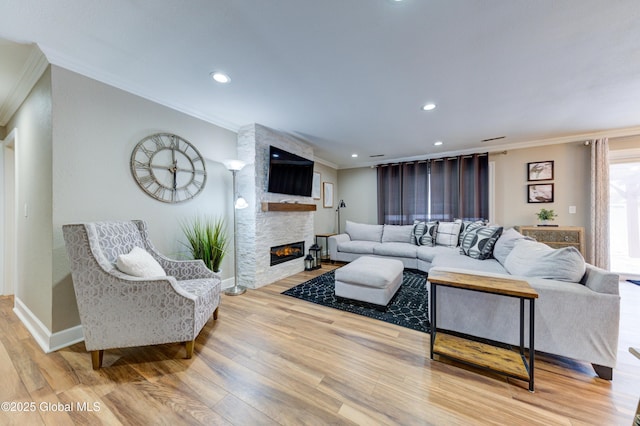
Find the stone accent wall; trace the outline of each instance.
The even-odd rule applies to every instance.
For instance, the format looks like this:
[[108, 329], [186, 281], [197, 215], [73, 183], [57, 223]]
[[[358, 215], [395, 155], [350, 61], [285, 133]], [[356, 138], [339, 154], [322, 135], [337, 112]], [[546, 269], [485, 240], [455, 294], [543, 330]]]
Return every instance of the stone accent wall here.
[[247, 164], [237, 175], [239, 193], [250, 203], [248, 208], [236, 211], [238, 220], [237, 251], [239, 284], [250, 288], [256, 288], [266, 285], [304, 270], [304, 257], [270, 267], [270, 247], [293, 242], [305, 241], [305, 257], [309, 248], [314, 242], [314, 219], [313, 212], [261, 212], [261, 202], [265, 201], [278, 202], [284, 200], [295, 200], [301, 203], [313, 203], [313, 198], [269, 193], [267, 189], [268, 184], [269, 146], [272, 145], [297, 155], [313, 160], [313, 149], [303, 141], [258, 124], [251, 124], [238, 130], [238, 158]]

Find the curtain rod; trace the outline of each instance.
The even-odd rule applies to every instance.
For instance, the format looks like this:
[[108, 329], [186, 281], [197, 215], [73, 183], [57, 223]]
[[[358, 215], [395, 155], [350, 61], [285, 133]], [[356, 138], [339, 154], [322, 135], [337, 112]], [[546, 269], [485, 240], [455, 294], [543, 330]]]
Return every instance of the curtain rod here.
[[381, 167], [394, 166], [404, 164], [410, 165], [416, 163], [420, 164], [421, 163], [427, 163], [433, 161], [453, 160], [460, 158], [470, 158], [474, 155], [481, 156], [488, 156], [489, 154], [502, 155], [506, 155], [508, 151], [504, 150], [504, 151], [497, 152], [472, 154], [439, 158], [418, 160], [403, 162], [389, 163], [373, 165], [370, 167], [374, 168]]

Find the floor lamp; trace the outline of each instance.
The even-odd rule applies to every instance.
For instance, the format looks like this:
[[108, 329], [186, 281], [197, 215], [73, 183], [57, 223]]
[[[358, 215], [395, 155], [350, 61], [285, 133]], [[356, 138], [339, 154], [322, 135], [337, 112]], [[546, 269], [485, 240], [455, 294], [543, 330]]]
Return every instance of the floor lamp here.
[[223, 163], [227, 169], [232, 172], [233, 180], [234, 215], [233, 220], [234, 227], [233, 231], [234, 235], [234, 286], [224, 291], [225, 294], [234, 296], [242, 294], [246, 292], [246, 288], [238, 285], [238, 272], [237, 261], [238, 257], [237, 242], [237, 217], [236, 210], [243, 209], [249, 206], [247, 202], [238, 192], [237, 187], [236, 175], [245, 165], [245, 163], [239, 160], [225, 160]]
[[340, 200], [340, 201], [338, 204], [337, 211], [336, 209], [338, 216], [338, 234], [340, 234], [340, 209], [342, 208], [346, 208], [346, 204], [345, 204], [344, 200]]

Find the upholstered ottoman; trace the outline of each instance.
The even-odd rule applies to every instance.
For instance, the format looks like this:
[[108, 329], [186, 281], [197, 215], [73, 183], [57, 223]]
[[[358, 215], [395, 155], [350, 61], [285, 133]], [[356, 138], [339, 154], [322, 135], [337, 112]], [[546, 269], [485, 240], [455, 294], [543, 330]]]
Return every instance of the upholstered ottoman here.
[[402, 261], [393, 259], [363, 256], [340, 268], [335, 271], [335, 295], [339, 297], [371, 303], [377, 305], [386, 306], [401, 285], [404, 267]]

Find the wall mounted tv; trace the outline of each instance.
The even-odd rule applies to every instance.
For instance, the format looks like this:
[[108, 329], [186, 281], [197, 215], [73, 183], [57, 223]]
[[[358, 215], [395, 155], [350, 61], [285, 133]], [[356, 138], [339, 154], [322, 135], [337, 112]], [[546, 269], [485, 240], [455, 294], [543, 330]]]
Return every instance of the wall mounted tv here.
[[269, 161], [268, 192], [292, 195], [307, 196], [311, 196], [312, 190], [314, 162], [270, 145]]

